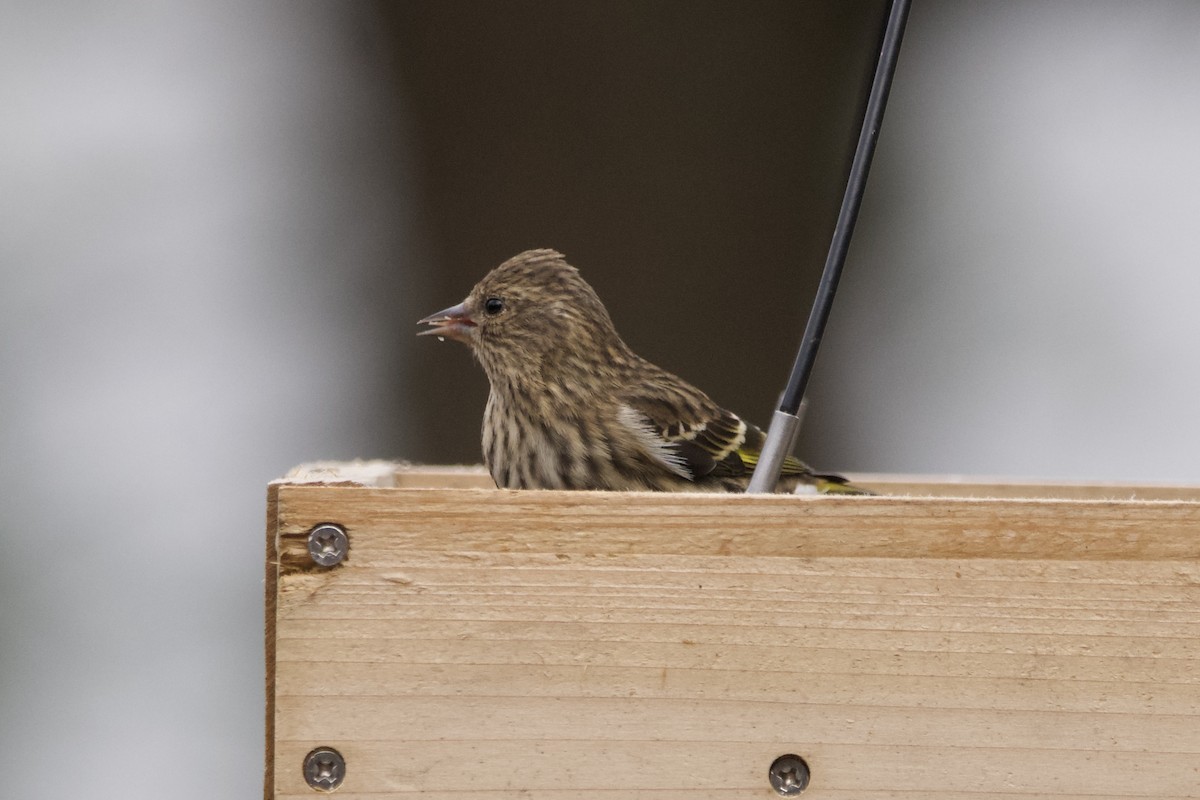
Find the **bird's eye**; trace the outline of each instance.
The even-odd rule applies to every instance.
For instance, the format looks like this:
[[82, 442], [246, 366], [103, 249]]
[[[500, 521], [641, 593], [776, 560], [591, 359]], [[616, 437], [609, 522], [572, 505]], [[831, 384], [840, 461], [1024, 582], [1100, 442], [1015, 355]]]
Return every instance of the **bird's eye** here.
[[484, 304], [484, 309], [487, 314], [492, 315], [499, 314], [504, 308], [504, 301], [496, 297], [491, 297], [486, 300]]

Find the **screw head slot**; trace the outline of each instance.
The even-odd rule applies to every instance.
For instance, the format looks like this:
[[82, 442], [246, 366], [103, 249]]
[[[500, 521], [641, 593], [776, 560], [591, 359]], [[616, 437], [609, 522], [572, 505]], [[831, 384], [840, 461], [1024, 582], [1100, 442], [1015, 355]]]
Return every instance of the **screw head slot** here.
[[329, 567], [339, 564], [345, 557], [348, 551], [348, 538], [346, 532], [341, 526], [331, 523], [324, 523], [313, 527], [308, 536], [308, 552], [313, 561], [320, 566]]
[[326, 747], [319, 747], [308, 753], [304, 760], [303, 769], [306, 782], [313, 789], [319, 791], [330, 792], [339, 787], [345, 778], [346, 768], [344, 759], [339, 752], [332, 748]]
[[770, 783], [775, 792], [782, 796], [792, 796], [800, 794], [807, 788], [810, 778], [810, 770], [804, 759], [794, 754], [784, 754], [775, 759], [770, 766], [768, 775]]

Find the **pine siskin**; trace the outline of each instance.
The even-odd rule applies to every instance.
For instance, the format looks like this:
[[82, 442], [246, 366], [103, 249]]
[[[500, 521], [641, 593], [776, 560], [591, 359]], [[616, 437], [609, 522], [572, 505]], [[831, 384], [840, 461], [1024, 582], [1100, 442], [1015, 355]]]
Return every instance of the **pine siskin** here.
[[[621, 339], [598, 295], [558, 251], [544, 249], [527, 251], [508, 260], [482, 279], [462, 303], [419, 320], [433, 327], [419, 334], [451, 338], [468, 345], [488, 376], [491, 389], [483, 420], [482, 440], [485, 463], [500, 488], [698, 491], [744, 491], [765, 439], [762, 430], [715, 404], [705, 393], [636, 355]], [[795, 458], [787, 458], [778, 490], [790, 491], [803, 484], [825, 493], [865, 494], [840, 476], [816, 473]]]

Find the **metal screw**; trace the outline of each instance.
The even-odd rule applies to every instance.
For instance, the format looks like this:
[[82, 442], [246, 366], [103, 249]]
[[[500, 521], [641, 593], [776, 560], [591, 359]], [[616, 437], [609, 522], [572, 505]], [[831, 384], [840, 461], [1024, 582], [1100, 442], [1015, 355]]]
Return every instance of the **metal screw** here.
[[346, 768], [344, 759], [338, 751], [327, 747], [321, 747], [313, 750], [305, 757], [303, 768], [306, 781], [311, 788], [320, 791], [330, 792], [339, 787], [345, 778]]
[[807, 763], [800, 757], [794, 754], [787, 754], [779, 757], [772, 763], [769, 769], [769, 781], [774, 790], [780, 795], [786, 796], [797, 795], [804, 791], [808, 785], [810, 777], [810, 772]]
[[313, 561], [321, 566], [330, 567], [340, 563], [345, 557], [348, 551], [348, 538], [344, 528], [331, 523], [324, 523], [313, 528], [308, 535], [308, 551]]

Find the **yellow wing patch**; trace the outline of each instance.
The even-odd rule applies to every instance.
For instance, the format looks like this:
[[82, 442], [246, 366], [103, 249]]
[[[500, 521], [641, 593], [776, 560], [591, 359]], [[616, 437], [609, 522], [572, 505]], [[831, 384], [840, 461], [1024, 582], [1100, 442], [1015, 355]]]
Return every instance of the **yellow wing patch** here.
[[[812, 473], [809, 467], [793, 456], [787, 456], [784, 461], [781, 473], [783, 475], [799, 475]], [[737, 454], [747, 468], [751, 470], [756, 467], [759, 459], [759, 452], [742, 449], [737, 449]]]

